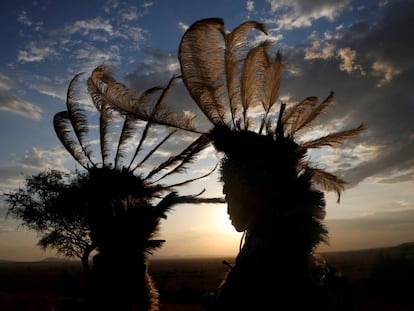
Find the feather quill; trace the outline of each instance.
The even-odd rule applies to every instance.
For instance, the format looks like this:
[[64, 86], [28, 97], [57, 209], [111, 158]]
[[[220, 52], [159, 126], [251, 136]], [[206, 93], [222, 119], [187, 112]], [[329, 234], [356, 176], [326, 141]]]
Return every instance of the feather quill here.
[[[152, 124], [152, 120], [154, 120], [156, 115], [161, 111], [164, 104], [168, 92], [172, 86], [173, 82], [176, 78], [176, 76], [173, 76], [170, 80], [168, 84], [163, 90], [156, 103], [146, 124], [140, 140], [134, 154], [128, 167], [128, 169], [130, 168], [141, 148], [148, 134], [148, 132]], [[162, 140], [160, 144], [157, 145], [155, 150], [150, 151], [149, 154], [150, 155], [164, 143], [172, 135], [172, 131], [169, 136], [168, 134], [166, 138], [167, 139]], [[134, 171], [140, 164], [133, 169]]]
[[173, 169], [165, 174], [153, 182], [157, 182], [172, 174], [181, 172], [185, 169], [185, 165], [190, 163], [194, 160], [195, 155], [205, 148], [210, 142], [208, 135], [201, 135], [193, 142], [180, 153], [170, 158], [162, 163], [157, 167], [152, 170], [145, 178], [146, 179], [150, 178], [161, 171], [170, 167], [176, 165]]
[[[148, 152], [144, 158], [137, 164], [135, 166], [132, 170], [131, 168], [132, 173], [134, 171], [143, 164], [145, 163], [145, 161], [149, 159], [155, 151], [159, 149], [172, 135], [178, 131], [178, 129], [173, 129], [153, 148]], [[132, 162], [131, 163], [132, 165]]]

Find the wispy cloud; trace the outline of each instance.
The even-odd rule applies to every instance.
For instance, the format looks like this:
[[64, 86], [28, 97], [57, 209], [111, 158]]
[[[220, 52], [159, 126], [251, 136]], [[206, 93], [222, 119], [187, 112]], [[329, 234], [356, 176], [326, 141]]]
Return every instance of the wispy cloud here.
[[41, 120], [42, 109], [38, 106], [28, 102], [20, 99], [6, 92], [0, 91], [0, 111], [6, 111], [17, 115], [35, 120]]
[[14, 82], [8, 77], [0, 73], [0, 111], [5, 111], [24, 117], [37, 121], [41, 119], [42, 109], [38, 106], [32, 103], [26, 101], [19, 98], [15, 95], [13, 93]]
[[314, 21], [324, 18], [332, 21], [349, 6], [350, 1], [336, 1], [322, 0], [316, 1], [284, 0], [267, 0], [270, 6], [270, 12], [274, 17], [273, 22], [281, 29], [290, 29], [307, 27], [311, 26]]
[[45, 40], [40, 41], [35, 41], [28, 43], [25, 50], [18, 50], [17, 61], [21, 63], [40, 62], [44, 60], [49, 57], [57, 54], [52, 42]]

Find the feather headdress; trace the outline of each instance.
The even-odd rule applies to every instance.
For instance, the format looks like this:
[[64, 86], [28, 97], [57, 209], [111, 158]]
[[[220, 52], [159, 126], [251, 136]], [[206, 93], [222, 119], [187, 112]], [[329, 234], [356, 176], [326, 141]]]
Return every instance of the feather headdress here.
[[[361, 133], [364, 129], [363, 123], [356, 127], [333, 133], [308, 141], [299, 141], [299, 137], [314, 124], [317, 118], [334, 103], [334, 95], [332, 91], [320, 104], [315, 96], [308, 97], [297, 103], [288, 106], [284, 103], [278, 104], [279, 91], [282, 67], [282, 57], [278, 50], [274, 56], [270, 55], [272, 42], [268, 40], [249, 40], [254, 31], [263, 36], [267, 35], [266, 27], [261, 23], [253, 21], [244, 22], [231, 31], [227, 31], [221, 18], [207, 18], [193, 23], [184, 34], [180, 42], [178, 54], [182, 80], [192, 98], [202, 112], [212, 124], [211, 130], [206, 133], [218, 151], [222, 151], [227, 156], [242, 162], [253, 159], [262, 159], [265, 166], [272, 162], [280, 168], [288, 166], [292, 168], [294, 173], [306, 172], [312, 176], [312, 181], [327, 191], [335, 191], [339, 198], [347, 182], [324, 170], [312, 166], [305, 158], [308, 149], [326, 146], [332, 147]], [[166, 118], [166, 114], [151, 115], [136, 111], [133, 104], [117, 105], [125, 114], [167, 126], [193, 132], [201, 132], [194, 126], [193, 119], [179, 118]]]
[[[151, 117], [159, 117], [169, 89], [176, 77], [172, 78], [166, 87], [153, 87], [139, 94], [114, 79], [108, 66], [103, 65], [96, 68], [91, 74], [84, 85], [80, 84], [83, 73], [77, 74], [71, 81], [67, 91], [66, 110], [56, 113], [53, 122], [55, 131], [62, 144], [72, 156], [86, 171], [77, 196], [81, 204], [87, 206], [95, 241], [99, 248], [105, 248], [106, 241], [113, 241], [114, 237], [106, 239], [102, 237], [111, 234], [105, 219], [111, 219], [113, 215], [121, 219], [125, 215], [137, 221], [130, 229], [136, 230], [130, 233], [131, 238], [141, 237], [143, 242], [143, 251], [150, 251], [161, 246], [163, 241], [151, 239], [158, 230], [158, 224], [161, 218], [166, 218], [166, 214], [176, 203], [212, 203], [223, 202], [223, 198], [201, 198], [200, 194], [183, 196], [178, 195], [176, 188], [205, 177], [212, 173], [215, 168], [205, 175], [173, 183], [165, 184], [160, 183], [169, 176], [182, 173], [187, 167], [208, 144], [210, 139], [205, 135], [200, 135], [180, 152], [154, 164], [148, 165], [149, 161], [159, 159], [156, 151], [177, 133], [177, 129], [170, 130], [155, 143], [148, 136], [152, 122], [148, 121]], [[91, 125], [87, 122], [91, 107], [95, 107], [99, 117], [98, 123], [95, 127], [99, 128], [99, 158], [94, 154], [93, 139], [90, 134]], [[125, 102], [134, 106], [134, 111], [139, 113], [139, 117], [121, 113], [118, 106]], [[89, 105], [79, 97], [85, 87], [93, 105]], [[151, 100], [157, 103], [148, 109]], [[186, 125], [191, 124], [188, 120], [180, 122]], [[117, 130], [119, 138], [113, 142]], [[174, 119], [165, 118], [169, 122]], [[135, 136], [141, 131], [140, 137]], [[128, 155], [130, 161], [126, 161]]]
[[263, 24], [252, 21], [244, 22], [230, 32], [226, 30], [222, 19], [210, 18], [194, 22], [184, 34], [179, 46], [179, 58], [183, 82], [195, 102], [214, 126], [209, 134], [216, 149], [225, 153], [227, 158], [241, 163], [245, 162], [244, 166], [253, 167], [254, 161], [259, 165], [250, 170], [256, 174], [260, 171], [269, 177], [258, 175], [258, 181], [262, 178], [269, 181], [279, 177], [281, 182], [286, 183], [289, 177], [282, 174], [283, 170], [292, 169], [285, 174], [297, 175], [304, 172], [312, 176], [312, 181], [328, 191], [335, 191], [339, 196], [345, 185], [345, 181], [321, 169], [314, 168], [304, 159], [307, 149], [336, 145], [360, 133], [364, 128], [363, 123], [355, 128], [334, 133], [310, 141], [298, 142], [297, 137], [311, 126], [320, 114], [333, 104], [334, 98], [333, 92], [319, 105], [316, 96], [309, 97], [296, 104], [287, 107], [284, 103], [277, 105], [282, 66], [282, 57], [278, 51], [274, 56], [270, 55], [271, 42], [265, 40], [257, 43], [247, 38], [254, 32], [265, 35], [267, 30]]
[[[319, 186], [323, 190], [336, 192], [339, 200], [346, 183], [343, 179], [311, 164], [306, 157], [308, 149], [337, 145], [348, 139], [361, 133], [364, 129], [364, 124], [311, 140], [299, 141], [299, 137], [314, 124], [316, 119], [335, 102], [333, 91], [320, 104], [315, 96], [308, 97], [295, 104], [289, 105], [282, 103], [278, 105], [278, 99], [282, 67], [282, 57], [280, 53], [270, 54], [272, 43], [268, 40], [259, 41], [251, 39], [254, 33], [264, 36], [267, 34], [265, 26], [261, 23], [253, 21], [244, 22], [231, 31], [227, 31], [221, 18], [208, 18], [193, 23], [184, 34], [179, 45], [178, 54], [182, 80], [193, 100], [212, 126], [205, 134], [217, 150], [224, 154], [220, 167], [222, 180], [231, 179], [240, 182], [245, 182], [256, 188], [276, 206], [275, 213], [305, 216], [306, 220], [300, 225], [301, 229], [297, 235], [311, 239], [306, 244], [312, 247], [327, 238], [327, 231], [319, 221], [325, 217], [325, 204], [323, 194], [314, 190], [314, 186]], [[188, 120], [167, 120], [162, 114], [147, 116], [136, 110], [130, 105], [122, 105], [121, 109], [125, 114], [183, 130], [199, 132]]]
[[223, 20], [218, 18], [210, 18], [197, 21], [189, 27], [181, 39], [178, 56], [181, 68], [182, 81], [194, 101], [213, 126], [208, 134], [215, 148], [224, 154], [220, 167], [221, 177], [225, 184], [246, 184], [251, 193], [266, 206], [265, 211], [254, 230], [264, 231], [264, 236], [286, 236], [287, 231], [290, 238], [283, 242], [300, 251], [311, 252], [321, 241], [328, 242], [328, 230], [322, 222], [325, 216], [325, 202], [323, 193], [315, 188], [337, 192], [339, 203], [341, 192], [345, 189], [346, 181], [333, 174], [312, 165], [306, 157], [308, 149], [326, 146], [334, 146], [361, 133], [364, 129], [364, 125], [330, 134], [315, 139], [304, 141], [298, 139], [334, 101], [333, 91], [320, 104], [315, 96], [308, 97], [298, 103], [287, 106], [284, 102], [277, 106], [282, 69], [282, 57], [278, 51], [271, 56], [271, 42], [267, 40], [259, 41], [250, 39], [253, 32], [262, 36], [267, 34], [264, 24], [253, 21], [244, 22], [231, 31], [226, 30]]

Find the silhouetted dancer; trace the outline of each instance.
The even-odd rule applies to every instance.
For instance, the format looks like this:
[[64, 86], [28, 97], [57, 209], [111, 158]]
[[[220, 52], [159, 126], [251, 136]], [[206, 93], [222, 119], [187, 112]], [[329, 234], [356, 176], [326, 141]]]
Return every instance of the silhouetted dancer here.
[[[139, 94], [127, 88], [113, 79], [108, 66], [103, 65], [96, 68], [84, 85], [80, 84], [81, 73], [75, 76], [69, 86], [67, 96], [67, 110], [57, 113], [54, 118], [54, 128], [59, 139], [72, 156], [85, 169], [78, 181], [78, 187], [72, 187], [68, 193], [62, 193], [57, 204], [65, 204], [68, 208], [79, 209], [79, 215], [86, 217], [90, 233], [90, 238], [96, 252], [91, 270], [87, 277], [87, 285], [84, 310], [112, 310], [117, 311], [130, 310], [159, 311], [159, 294], [148, 271], [148, 255], [161, 246], [164, 241], [156, 239], [160, 222], [175, 204], [184, 203], [222, 202], [222, 198], [201, 198], [197, 195], [181, 196], [176, 192], [176, 188], [209, 175], [212, 171], [206, 175], [180, 181], [174, 184], [161, 184], [165, 177], [179, 173], [210, 143], [206, 135], [200, 135], [181, 152], [174, 155], [152, 167], [147, 165], [147, 161], [176, 131], [168, 131], [163, 138], [157, 131], [158, 141], [154, 145], [152, 140], [146, 145], [152, 123], [119, 113], [115, 105], [127, 100], [129, 104], [133, 103], [138, 110], [150, 97], [159, 95], [156, 105], [149, 111], [149, 115], [162, 111], [160, 105], [164, 102], [166, 94], [174, 79], [165, 87], [151, 88]], [[91, 135], [87, 116], [94, 106], [98, 112], [95, 127], [100, 130], [95, 136]], [[94, 157], [93, 140], [99, 137], [100, 148], [99, 157]], [[80, 100], [83, 89], [88, 91], [91, 101], [90, 105]], [[117, 143], [112, 143], [115, 129], [120, 129]]]
[[230, 32], [226, 30], [221, 19], [212, 18], [195, 22], [184, 34], [179, 47], [179, 56], [183, 82], [200, 109], [214, 126], [208, 134], [214, 146], [223, 156], [220, 165], [220, 174], [227, 205], [227, 210], [233, 226], [239, 232], [244, 232], [242, 245], [234, 263], [220, 286], [214, 301], [209, 300], [209, 309], [214, 310], [298, 310], [304, 307], [331, 310], [341, 310], [332, 306], [332, 302], [324, 289], [324, 280], [327, 267], [318, 263], [314, 256], [314, 250], [320, 243], [328, 241], [328, 231], [322, 222], [325, 216], [325, 202], [322, 190], [335, 191], [339, 197], [344, 188], [345, 182], [332, 174], [311, 165], [307, 153], [308, 149], [334, 145], [363, 131], [363, 125], [352, 129], [334, 133], [311, 140], [301, 142], [297, 139], [333, 101], [333, 92], [319, 105], [316, 97], [309, 97], [296, 104], [288, 105], [283, 103], [275, 110], [280, 82], [281, 56], [278, 51], [273, 59], [269, 54], [270, 44], [267, 40], [257, 44], [247, 39], [252, 29], [266, 34], [265, 26], [256, 22], [245, 22]]

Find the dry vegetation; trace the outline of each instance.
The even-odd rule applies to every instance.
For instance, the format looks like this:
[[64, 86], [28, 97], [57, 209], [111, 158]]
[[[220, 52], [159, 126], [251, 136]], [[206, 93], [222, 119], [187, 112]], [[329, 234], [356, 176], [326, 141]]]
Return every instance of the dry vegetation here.
[[[345, 252], [323, 253], [322, 255], [337, 273], [341, 273], [347, 289], [347, 299], [355, 300], [355, 310], [371, 311], [392, 310], [414, 310], [414, 303], [412, 296], [414, 273], [414, 244], [408, 244], [397, 247]], [[0, 302], [2, 311], [25, 311], [29, 310], [56, 311], [80, 310], [84, 286], [84, 279], [80, 263], [67, 261], [61, 262], [49, 262], [6, 262], [0, 263]], [[227, 267], [222, 263], [222, 259], [233, 260], [232, 258], [204, 258], [205, 259], [173, 259], [151, 260], [149, 268], [160, 293], [161, 310], [168, 311], [181, 310], [179, 311], [202, 310], [201, 305], [203, 294], [215, 290], [223, 277]]]

